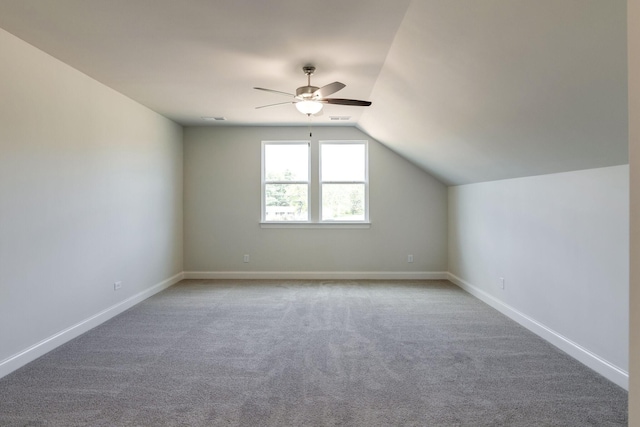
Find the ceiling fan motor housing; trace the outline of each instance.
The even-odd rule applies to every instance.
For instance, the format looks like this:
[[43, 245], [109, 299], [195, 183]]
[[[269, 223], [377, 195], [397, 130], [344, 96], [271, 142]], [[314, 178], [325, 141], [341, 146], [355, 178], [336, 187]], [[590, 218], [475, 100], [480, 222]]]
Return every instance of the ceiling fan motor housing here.
[[314, 96], [312, 95], [320, 88], [313, 86], [303, 86], [296, 89], [296, 97], [303, 99], [310, 99]]

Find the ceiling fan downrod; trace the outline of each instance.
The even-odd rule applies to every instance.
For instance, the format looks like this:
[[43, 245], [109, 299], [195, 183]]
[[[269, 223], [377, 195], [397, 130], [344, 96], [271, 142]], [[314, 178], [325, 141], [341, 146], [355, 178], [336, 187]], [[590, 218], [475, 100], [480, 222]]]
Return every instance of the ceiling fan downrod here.
[[308, 65], [303, 67], [303, 71], [307, 77], [307, 86], [303, 86], [296, 89], [296, 97], [300, 97], [300, 99], [305, 100], [310, 100], [314, 94], [319, 88], [311, 85], [310, 81], [311, 75], [313, 75], [315, 71], [315, 66]]

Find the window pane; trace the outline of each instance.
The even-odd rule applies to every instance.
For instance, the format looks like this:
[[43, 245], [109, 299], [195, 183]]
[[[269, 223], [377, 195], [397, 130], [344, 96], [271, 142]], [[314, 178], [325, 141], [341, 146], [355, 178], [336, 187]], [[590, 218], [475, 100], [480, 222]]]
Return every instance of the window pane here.
[[361, 221], [365, 220], [365, 184], [322, 184], [322, 220], [351, 221]]
[[323, 181], [365, 181], [365, 144], [322, 144], [321, 162], [322, 172], [321, 177]]
[[265, 221], [308, 221], [308, 184], [265, 184]]
[[265, 177], [266, 181], [307, 181], [309, 177], [308, 168], [308, 144], [267, 144], [264, 146], [265, 166]]

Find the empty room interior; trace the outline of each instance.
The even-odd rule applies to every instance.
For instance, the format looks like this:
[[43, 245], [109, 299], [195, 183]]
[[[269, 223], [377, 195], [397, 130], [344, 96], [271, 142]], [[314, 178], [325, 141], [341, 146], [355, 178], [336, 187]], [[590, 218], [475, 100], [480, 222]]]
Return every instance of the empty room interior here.
[[342, 1], [0, 0], [0, 425], [640, 425], [640, 295], [638, 277], [640, 86], [639, 0], [364, 0]]

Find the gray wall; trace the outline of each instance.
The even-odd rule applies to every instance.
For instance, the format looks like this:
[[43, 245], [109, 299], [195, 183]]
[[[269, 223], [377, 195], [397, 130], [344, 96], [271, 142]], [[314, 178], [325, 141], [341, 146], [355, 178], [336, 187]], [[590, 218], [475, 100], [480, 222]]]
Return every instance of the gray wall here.
[[[353, 127], [319, 127], [313, 129], [312, 143], [325, 139], [369, 139], [371, 229], [265, 229], [260, 227], [261, 140], [309, 140], [307, 127], [195, 127], [185, 129], [185, 271], [218, 273], [269, 272], [445, 272], [447, 264], [447, 192], [446, 187], [412, 164], [398, 156]], [[243, 263], [243, 254], [250, 254], [251, 263]], [[414, 264], [407, 263], [407, 254], [414, 254]]]
[[[47, 348], [46, 342], [60, 343], [60, 334], [73, 335], [68, 329], [95, 317], [100, 313], [182, 272], [182, 128], [0, 29], [0, 51], [3, 55], [0, 70], [0, 376], [28, 359], [17, 360], [22, 352], [38, 355], [33, 346]], [[114, 281], [122, 281], [122, 289], [114, 291]]]
[[[563, 337], [624, 372], [628, 372], [628, 261], [629, 230], [628, 165], [612, 167], [451, 187], [449, 191], [449, 272], [494, 300], [531, 319]], [[500, 287], [500, 277], [505, 278], [505, 290]]]

